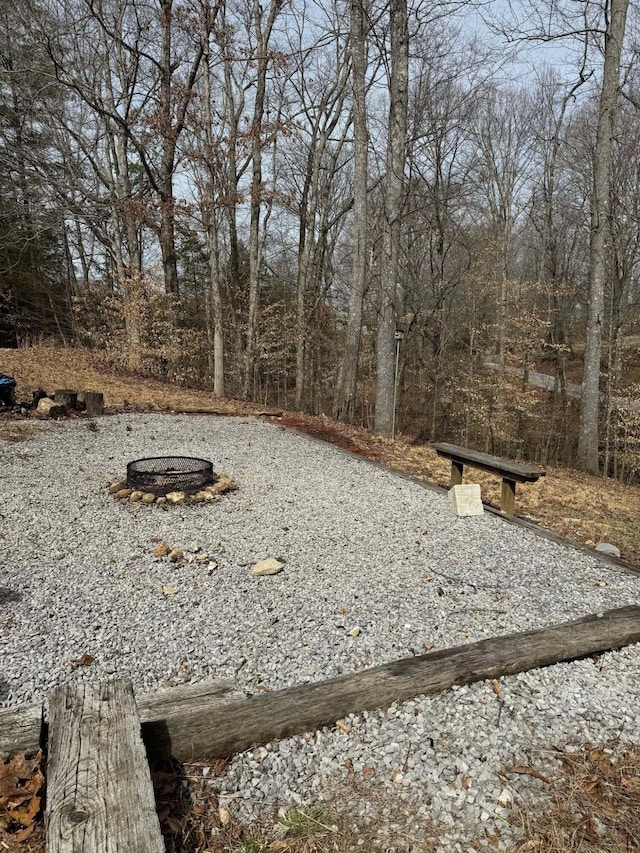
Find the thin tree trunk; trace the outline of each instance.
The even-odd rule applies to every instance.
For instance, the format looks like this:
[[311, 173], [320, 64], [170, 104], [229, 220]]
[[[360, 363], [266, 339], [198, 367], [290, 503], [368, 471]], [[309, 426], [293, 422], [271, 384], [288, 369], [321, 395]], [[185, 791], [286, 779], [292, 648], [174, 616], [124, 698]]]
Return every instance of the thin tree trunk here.
[[394, 336], [396, 317], [395, 307], [398, 288], [401, 219], [404, 197], [404, 172], [406, 153], [408, 94], [408, 20], [406, 0], [390, 0], [390, 40], [391, 68], [389, 122], [385, 190], [385, 214], [378, 322], [376, 345], [376, 394], [375, 431], [390, 437], [392, 431], [394, 394], [394, 366], [395, 347]]
[[368, 228], [367, 215], [368, 137], [366, 110], [366, 49], [364, 0], [351, 0], [351, 21], [350, 30], [351, 40], [354, 138], [354, 228], [355, 248], [352, 266], [344, 356], [340, 367], [336, 405], [336, 418], [351, 424], [356, 411], [358, 364], [360, 354], [364, 289], [366, 281], [367, 235]]
[[609, 233], [609, 223], [612, 149], [615, 120], [617, 110], [621, 54], [629, 0], [611, 0], [611, 14], [605, 37], [605, 51], [603, 77], [598, 116], [591, 211], [591, 232], [590, 243], [588, 313], [585, 348], [577, 464], [581, 469], [595, 474], [599, 473], [599, 436], [600, 368], [604, 314], [604, 296], [607, 268], [607, 237]]
[[209, 28], [213, 22], [207, 21], [206, 31], [203, 35], [204, 70], [203, 77], [203, 88], [206, 171], [207, 172], [205, 208], [205, 224], [207, 233], [208, 255], [210, 275], [210, 290], [208, 300], [210, 325], [213, 329], [213, 392], [215, 396], [223, 397], [225, 392], [224, 383], [224, 334], [222, 312], [220, 257], [217, 224], [214, 208], [216, 165], [212, 126], [213, 121], [211, 105], [211, 86], [209, 56]]
[[258, 320], [261, 256], [260, 231], [260, 222], [262, 198], [262, 125], [265, 105], [266, 77], [269, 61], [268, 49], [271, 32], [278, 13], [282, 5], [282, 0], [272, 0], [266, 24], [263, 30], [263, 8], [258, 0], [254, 0], [254, 23], [256, 39], [257, 67], [256, 87], [251, 138], [252, 174], [250, 193], [249, 266], [249, 288], [247, 334], [243, 394], [245, 398], [250, 396], [255, 367]]

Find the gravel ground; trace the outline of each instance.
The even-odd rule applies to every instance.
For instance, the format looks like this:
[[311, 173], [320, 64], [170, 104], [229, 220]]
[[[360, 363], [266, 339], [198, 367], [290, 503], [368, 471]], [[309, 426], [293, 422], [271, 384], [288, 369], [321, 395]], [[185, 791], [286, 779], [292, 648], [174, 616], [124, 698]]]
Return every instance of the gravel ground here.
[[[54, 684], [71, 679], [129, 676], [139, 692], [190, 681], [229, 676], [248, 692], [318, 680], [425, 651], [546, 625], [639, 601], [640, 580], [582, 552], [549, 541], [491, 515], [459, 519], [449, 514], [447, 497], [322, 444], [258, 420], [177, 416], [123, 415], [99, 420], [96, 432], [84, 421], [37, 424], [34, 440], [2, 446], [0, 490], [0, 699], [5, 706], [42, 697]], [[331, 728], [238, 755], [216, 785], [233, 812], [249, 820], [262, 809], [316, 801], [358, 778], [360, 787], [386, 791], [383, 820], [402, 822], [402, 808], [442, 824], [441, 850], [481, 849], [481, 837], [501, 831], [500, 846], [510, 837], [505, 825], [510, 797], [535, 797], [544, 783], [528, 775], [509, 775], [504, 769], [559, 744], [639, 739], [640, 721], [637, 708], [640, 659], [637, 646], [601, 657], [504, 678], [500, 699], [486, 682], [344, 720], [351, 733]], [[105, 492], [107, 483], [123, 476], [131, 459], [167, 454], [200, 456], [212, 460], [216, 472], [229, 474], [241, 488], [210, 505], [155, 507], [118, 503]], [[180, 549], [199, 546], [216, 562], [173, 564], [152, 554], [158, 539]], [[284, 557], [286, 570], [273, 577], [251, 578], [250, 567], [264, 557]], [[353, 801], [365, 812], [372, 809], [366, 793]], [[75, 665], [85, 654], [95, 658], [89, 666]]]

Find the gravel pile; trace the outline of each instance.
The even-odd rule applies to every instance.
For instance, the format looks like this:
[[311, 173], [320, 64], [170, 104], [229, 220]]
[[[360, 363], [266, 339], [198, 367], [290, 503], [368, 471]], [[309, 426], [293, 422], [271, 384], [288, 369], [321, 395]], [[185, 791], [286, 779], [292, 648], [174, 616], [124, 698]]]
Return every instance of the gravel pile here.
[[[248, 693], [319, 680], [425, 651], [547, 625], [639, 601], [640, 580], [580, 551], [558, 545], [490, 515], [460, 519], [449, 514], [447, 497], [307, 438], [257, 420], [176, 416], [126, 415], [100, 419], [95, 432], [84, 421], [39, 424], [33, 441], [3, 446], [0, 491], [0, 699], [5, 706], [39, 698], [62, 680], [129, 676], [137, 691], [219, 677], [231, 678]], [[344, 720], [350, 732], [331, 728], [237, 755], [225, 776], [215, 782], [232, 812], [247, 820], [262, 810], [330, 797], [332, 787], [353, 783], [387, 791], [382, 820], [398, 821], [402, 803], [443, 825], [442, 850], [476, 850], [478, 834], [509, 836], [504, 826], [512, 798], [534, 796], [545, 784], [535, 777], [505, 773], [505, 769], [557, 744], [639, 739], [640, 720], [637, 710], [640, 659], [637, 646], [601, 657], [504, 678], [499, 697], [487, 682]], [[117, 502], [107, 494], [106, 484], [123, 476], [128, 460], [171, 454], [203, 457], [238, 483], [240, 489], [209, 505], [150, 507]], [[188, 554], [197, 548], [209, 555], [208, 561], [173, 563], [152, 553], [160, 539]], [[251, 578], [251, 565], [268, 556], [286, 560], [284, 571], [271, 577]], [[366, 795], [353, 801], [364, 814], [373, 808]]]

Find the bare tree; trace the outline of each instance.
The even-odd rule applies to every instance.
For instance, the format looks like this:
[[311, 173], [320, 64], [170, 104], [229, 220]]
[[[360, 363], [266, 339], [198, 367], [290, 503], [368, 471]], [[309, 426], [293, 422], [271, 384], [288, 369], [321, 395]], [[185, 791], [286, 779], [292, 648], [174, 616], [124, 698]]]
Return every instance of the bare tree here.
[[400, 266], [401, 217], [406, 195], [405, 174], [408, 103], [409, 38], [407, 0], [390, 0], [389, 13], [390, 47], [389, 114], [384, 203], [385, 214], [376, 344], [376, 395], [375, 430], [384, 435], [391, 435], [393, 422], [394, 392], [394, 338]]
[[365, 0], [350, 0], [350, 37], [352, 74], [353, 150], [354, 163], [353, 184], [353, 234], [354, 248], [348, 304], [345, 347], [340, 366], [336, 399], [336, 418], [351, 423], [355, 412], [358, 370], [362, 329], [363, 298], [366, 284], [368, 220], [367, 189], [368, 181], [368, 137], [366, 103], [366, 79], [367, 65]]
[[600, 370], [604, 316], [604, 299], [607, 268], [607, 238], [610, 232], [610, 207], [612, 151], [616, 116], [618, 107], [621, 58], [629, 0], [610, 0], [610, 7], [605, 8], [604, 64], [598, 112], [591, 211], [591, 233], [589, 259], [589, 295], [578, 447], [578, 465], [592, 473], [599, 473], [599, 432]]

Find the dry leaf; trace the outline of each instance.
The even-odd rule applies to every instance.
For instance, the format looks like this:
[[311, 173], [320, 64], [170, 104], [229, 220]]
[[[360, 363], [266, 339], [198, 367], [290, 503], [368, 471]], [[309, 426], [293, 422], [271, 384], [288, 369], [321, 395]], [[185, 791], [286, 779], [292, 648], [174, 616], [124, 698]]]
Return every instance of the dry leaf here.
[[79, 667], [90, 666], [94, 662], [95, 658], [89, 654], [85, 652], [80, 658], [76, 659], [72, 659], [70, 662], [74, 669]]
[[27, 826], [32, 823], [39, 812], [41, 801], [39, 797], [33, 796], [29, 801], [27, 806], [22, 808], [12, 810], [11, 815], [13, 819], [24, 826]]
[[12, 839], [20, 843], [26, 840], [33, 832], [37, 823], [31, 822], [28, 826], [24, 827], [11, 835]]
[[492, 683], [493, 690], [496, 695], [499, 696], [502, 690], [502, 688], [500, 684], [497, 680], [493, 680]]

